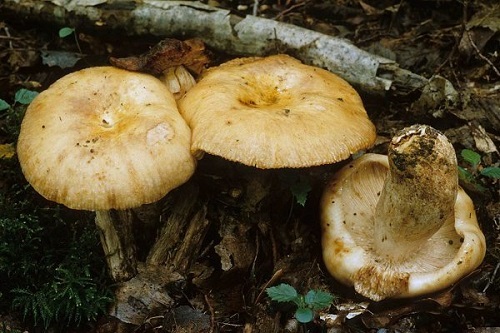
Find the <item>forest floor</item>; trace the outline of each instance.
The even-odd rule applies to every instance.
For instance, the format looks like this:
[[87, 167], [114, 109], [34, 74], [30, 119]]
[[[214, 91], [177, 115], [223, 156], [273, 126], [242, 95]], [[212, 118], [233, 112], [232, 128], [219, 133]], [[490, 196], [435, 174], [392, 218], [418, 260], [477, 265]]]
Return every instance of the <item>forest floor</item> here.
[[[500, 6], [497, 1], [339, 0], [335, 1], [296, 0], [259, 1], [256, 8], [259, 15], [347, 39], [360, 48], [396, 61], [400, 67], [428, 78], [439, 75], [449, 80], [459, 96], [458, 103], [431, 106], [418, 102], [418, 94], [409, 93], [405, 96], [377, 95], [360, 92], [369, 116], [376, 126], [379, 138], [371, 151], [384, 153], [391, 137], [400, 129], [416, 123], [428, 124], [443, 132], [455, 146], [460, 166], [470, 171], [469, 179], [461, 179], [461, 184], [474, 200], [479, 222], [487, 240], [487, 252], [483, 263], [465, 279], [447, 290], [415, 299], [372, 302], [332, 279], [322, 262], [319, 219], [317, 209], [325, 181], [343, 164], [296, 170], [256, 170], [211, 156], [202, 159], [192, 180], [159, 204], [163, 218], [167, 218], [174, 201], [195, 187], [196, 197], [203, 205], [210, 225], [194, 262], [172, 291], [174, 301], [169, 308], [158, 311], [141, 325], [120, 325], [104, 315], [96, 322], [84, 325], [97, 332], [307, 332], [492, 332], [491, 327], [500, 332], [500, 187], [498, 179], [480, 174], [481, 169], [499, 166], [500, 115]], [[78, 44], [71, 37], [59, 38], [60, 26], [44, 25], [0, 11], [0, 98], [11, 103], [19, 88], [41, 91], [63, 75], [81, 68], [108, 63], [109, 56], [140, 55], [160, 40], [156, 37], [139, 38], [96, 35], [82, 28], [77, 30]], [[294, 305], [272, 302], [263, 290], [267, 287], [285, 282], [304, 294], [311, 290], [323, 290], [336, 296], [332, 305], [321, 310], [313, 321], [302, 325], [293, 320]], [[0, 332], [40, 331], [21, 324], [23, 315], [13, 311], [4, 315]], [[242, 16], [252, 14], [254, 1], [221, 1], [208, 1]], [[289, 190], [301, 176], [308, 180], [307, 200], [303, 206], [297, 202], [297, 193]], [[482, 159], [473, 167], [462, 156], [463, 149], [475, 151]], [[85, 54], [69, 65], [46, 51], [64, 51], [64, 60], [72, 61], [71, 54]], [[3, 129], [0, 133], [0, 144], [4, 148], [14, 142]], [[6, 125], [6, 116], [0, 110], [0, 129]], [[216, 59], [224, 59], [228, 56], [215, 53]]]

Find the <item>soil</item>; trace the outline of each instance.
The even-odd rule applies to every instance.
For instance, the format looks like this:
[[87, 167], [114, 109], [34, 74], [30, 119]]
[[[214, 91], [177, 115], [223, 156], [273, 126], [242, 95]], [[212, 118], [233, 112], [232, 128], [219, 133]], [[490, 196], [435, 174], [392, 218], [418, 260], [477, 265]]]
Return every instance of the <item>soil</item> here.
[[[190, 181], [154, 206], [162, 221], [171, 219], [181, 235], [180, 242], [170, 251], [175, 273], [166, 285], [172, 302], [167, 306], [152, 309], [140, 324], [125, 324], [105, 316], [95, 325], [94, 332], [434, 332], [485, 332], [493, 326], [500, 331], [500, 185], [498, 179], [477, 175], [472, 179], [462, 179], [461, 184], [474, 200], [479, 222], [487, 240], [487, 255], [481, 266], [457, 284], [443, 291], [414, 299], [370, 301], [334, 280], [322, 263], [318, 206], [323, 187], [332, 174], [346, 163], [304, 169], [282, 170], [258, 170], [212, 156], [205, 156], [199, 163], [196, 173]], [[465, 168], [470, 167], [461, 156], [462, 149], [475, 150], [482, 158], [479, 168], [499, 166], [500, 118], [500, 7], [497, 1], [363, 1], [343, 0], [333, 1], [272, 0], [258, 2], [258, 15], [346, 38], [362, 49], [396, 60], [400, 66], [424, 77], [441, 76], [449, 80], [458, 93], [458, 102], [433, 106], [418, 102], [419, 92], [409, 92], [405, 96], [375, 95], [360, 90], [368, 114], [376, 126], [378, 138], [371, 152], [386, 153], [388, 140], [400, 129], [418, 123], [428, 124], [445, 133], [455, 147], [460, 165]], [[114, 35], [97, 35], [83, 27], [78, 27], [78, 44], [73, 37], [59, 38], [60, 26], [40, 23], [0, 10], [0, 98], [10, 102], [20, 88], [42, 91], [61, 76], [82, 68], [109, 63], [109, 57], [135, 56], [145, 52], [159, 41], [158, 37], [148, 36], [137, 38]], [[304, 294], [311, 290], [323, 290], [335, 295], [334, 304], [318, 312], [315, 320], [302, 325], [293, 319], [294, 307], [289, 304], [272, 302], [265, 292], [265, 288], [285, 282]], [[213, 5], [228, 8], [238, 15], [252, 14], [254, 1], [209, 1]], [[147, 244], [154, 234], [145, 232], [137, 245], [144, 260]], [[215, 65], [227, 59], [228, 55], [212, 50]], [[175, 209], [182, 206], [187, 209], [174, 220]], [[305, 190], [308, 198], [303, 205], [299, 202]], [[0, 144], [10, 143], [8, 138], [0, 136]], [[59, 55], [47, 54], [47, 50], [63, 52]], [[198, 229], [189, 229], [194, 220]], [[138, 220], [145, 217], [136, 211]]]

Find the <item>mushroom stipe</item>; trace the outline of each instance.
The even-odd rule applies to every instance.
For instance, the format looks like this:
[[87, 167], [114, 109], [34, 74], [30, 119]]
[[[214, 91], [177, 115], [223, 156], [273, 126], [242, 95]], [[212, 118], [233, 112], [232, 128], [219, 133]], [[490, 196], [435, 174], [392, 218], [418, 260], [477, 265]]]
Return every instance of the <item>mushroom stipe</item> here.
[[472, 201], [458, 185], [457, 164], [454, 149], [445, 136], [429, 126], [415, 125], [401, 131], [391, 142], [388, 156], [376, 154], [366, 154], [355, 160], [335, 174], [324, 191], [321, 204], [322, 242], [324, 262], [330, 273], [341, 282], [353, 286], [357, 292], [375, 301], [391, 298], [411, 297], [432, 293], [451, 286], [479, 266], [485, 255], [485, 238], [478, 225]]

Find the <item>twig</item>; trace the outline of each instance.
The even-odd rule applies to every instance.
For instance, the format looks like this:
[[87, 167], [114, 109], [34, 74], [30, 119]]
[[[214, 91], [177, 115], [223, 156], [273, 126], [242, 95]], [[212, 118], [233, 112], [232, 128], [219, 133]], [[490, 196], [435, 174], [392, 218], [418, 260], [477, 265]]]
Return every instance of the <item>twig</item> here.
[[283, 275], [283, 271], [284, 270], [280, 269], [274, 273], [272, 277], [268, 280], [262, 288], [260, 292], [254, 302], [254, 304], [257, 304], [262, 296], [267, 287], [272, 284], [277, 280]]
[[477, 53], [479, 57], [489, 64], [493, 69], [495, 71], [496, 75], [500, 77], [500, 71], [496, 67], [487, 57], [483, 55], [473, 40], [469, 30], [466, 30], [466, 33], [471, 44], [474, 49]]
[[[436, 74], [440, 72], [442, 68], [447, 64], [445, 63], [450, 63], [450, 67], [452, 64], [452, 58], [458, 49], [459, 43], [459, 38], [458, 38], [452, 48], [447, 57], [438, 67], [434, 72], [434, 74]], [[466, 30], [467, 17], [468, 1], [466, 0], [464, 2], [463, 0], [462, 11], [462, 15], [461, 30], [459, 36], [462, 36], [463, 34]]]
[[210, 328], [209, 333], [213, 333], [215, 328], [215, 312], [211, 304], [207, 294], [204, 294], [204, 299], [208, 307], [210, 314]]
[[303, 6], [308, 2], [306, 1], [305, 1], [293, 5], [277, 14], [277, 15], [272, 19], [277, 20], [283, 16], [287, 14], [295, 9], [299, 8]]
[[255, 16], [257, 16], [259, 4], [259, 0], [254, 0], [252, 15]]
[[14, 39], [10, 34], [8, 27], [4, 27], [3, 29], [5, 32], [7, 40], [8, 38], [9, 40], [9, 49], [13, 49], [12, 39]]
[[500, 262], [498, 262], [491, 276], [488, 280], [488, 282], [484, 288], [482, 292], [485, 293], [486, 291], [490, 286], [493, 282], [497, 273], [500, 268]]

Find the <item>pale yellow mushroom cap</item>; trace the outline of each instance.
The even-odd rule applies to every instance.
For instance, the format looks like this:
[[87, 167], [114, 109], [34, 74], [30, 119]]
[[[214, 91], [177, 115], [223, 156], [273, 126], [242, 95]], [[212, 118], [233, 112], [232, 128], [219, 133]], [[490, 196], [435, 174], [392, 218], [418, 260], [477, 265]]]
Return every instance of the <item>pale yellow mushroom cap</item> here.
[[[413, 223], [413, 216], [401, 217], [396, 215], [415, 207], [411, 214], [426, 214], [425, 205], [418, 206], [418, 189], [409, 187], [408, 191], [396, 194], [399, 200], [405, 207], [391, 207], [392, 214], [382, 216], [383, 220], [378, 226], [375, 222], [376, 212], [384, 195], [384, 187], [391, 171], [387, 156], [376, 154], [366, 154], [347, 165], [336, 174], [324, 191], [321, 203], [321, 215], [323, 258], [327, 269], [334, 277], [345, 284], [354, 286], [357, 292], [376, 301], [388, 298], [411, 297], [435, 292], [451, 286], [479, 266], [485, 255], [486, 246], [484, 236], [478, 225], [472, 201], [462, 189], [457, 186], [456, 196], [451, 194], [454, 199], [449, 207], [448, 203], [436, 201], [428, 210], [442, 209], [441, 216], [448, 216], [448, 211], [452, 214], [438, 223], [437, 229], [431, 236], [416, 223]], [[393, 241], [386, 252], [379, 248], [376, 237], [387, 233], [376, 228], [388, 230], [395, 227], [402, 234], [399, 240]], [[415, 247], [416, 240], [409, 240], [411, 234], [424, 236]], [[421, 174], [422, 182], [428, 181], [433, 178], [432, 174]], [[436, 160], [429, 159], [428, 164], [436, 163]], [[428, 192], [439, 191], [439, 186]], [[424, 218], [430, 224], [434, 223]]]
[[263, 168], [305, 167], [332, 163], [346, 159], [353, 153], [371, 146], [376, 138], [375, 127], [369, 119], [359, 95], [346, 81], [328, 71], [303, 64], [290, 56], [278, 55], [262, 58], [254, 57], [236, 59], [209, 70], [199, 81], [179, 102], [180, 111], [192, 129], [192, 150], [195, 155], [205, 152], [248, 165]]
[[19, 159], [24, 175], [36, 191], [46, 198], [75, 209], [94, 210], [122, 209], [135, 207], [158, 200], [171, 190], [186, 182], [194, 171], [196, 162], [190, 153], [190, 130], [178, 111], [174, 98], [161, 81], [149, 75], [131, 72], [111, 67], [93, 67], [66, 75], [37, 96], [28, 108], [22, 123], [17, 149]]

